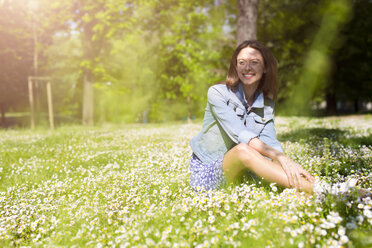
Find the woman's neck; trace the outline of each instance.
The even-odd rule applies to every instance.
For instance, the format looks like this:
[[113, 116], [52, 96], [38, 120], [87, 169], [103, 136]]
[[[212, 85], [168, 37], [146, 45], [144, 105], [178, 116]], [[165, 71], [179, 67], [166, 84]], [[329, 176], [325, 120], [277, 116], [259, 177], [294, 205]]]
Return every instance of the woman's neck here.
[[258, 87], [258, 84], [253, 84], [255, 85], [243, 85], [243, 89], [245, 96], [247, 102], [250, 106], [254, 104], [253, 103], [255, 98], [255, 93]]

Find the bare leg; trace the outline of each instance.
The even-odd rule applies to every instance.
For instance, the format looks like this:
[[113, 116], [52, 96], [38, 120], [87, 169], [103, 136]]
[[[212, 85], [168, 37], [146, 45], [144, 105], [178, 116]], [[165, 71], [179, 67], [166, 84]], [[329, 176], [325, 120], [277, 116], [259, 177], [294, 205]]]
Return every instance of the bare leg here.
[[[228, 181], [233, 181], [240, 175], [243, 170], [248, 169], [254, 173], [258, 176], [263, 178], [268, 181], [277, 183], [282, 186], [289, 188], [291, 188], [286, 174], [280, 165], [271, 161], [267, 159], [258, 152], [246, 144], [241, 143], [230, 150], [225, 155], [223, 162], [223, 169], [225, 174]], [[304, 178], [301, 178], [302, 190], [309, 193], [313, 193], [313, 183]]]

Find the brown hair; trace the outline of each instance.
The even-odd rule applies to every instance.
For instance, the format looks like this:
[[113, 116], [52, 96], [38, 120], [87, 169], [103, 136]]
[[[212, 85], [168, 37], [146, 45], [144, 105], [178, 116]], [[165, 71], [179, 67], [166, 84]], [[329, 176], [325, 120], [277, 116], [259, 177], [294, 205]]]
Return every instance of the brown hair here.
[[237, 57], [241, 50], [247, 47], [250, 47], [259, 51], [262, 56], [264, 61], [264, 65], [266, 73], [264, 73], [260, 81], [259, 85], [257, 89], [263, 92], [264, 96], [268, 96], [276, 100], [277, 95], [278, 81], [277, 73], [278, 69], [278, 63], [276, 59], [269, 49], [259, 42], [255, 40], [246, 40], [239, 45], [235, 50], [233, 54], [225, 83], [230, 89], [236, 89], [240, 82], [237, 71]]

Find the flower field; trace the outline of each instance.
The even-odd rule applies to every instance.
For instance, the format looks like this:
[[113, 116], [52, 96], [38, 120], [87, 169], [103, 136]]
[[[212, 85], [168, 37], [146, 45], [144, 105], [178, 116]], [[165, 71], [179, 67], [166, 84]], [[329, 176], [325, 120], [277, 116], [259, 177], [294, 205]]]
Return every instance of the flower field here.
[[[188, 165], [191, 153], [188, 142], [201, 128], [201, 122], [184, 124], [113, 125], [90, 128], [77, 126], [57, 128], [54, 132], [42, 129], [33, 132], [26, 130], [16, 130], [0, 131], [0, 246], [47, 247], [251, 247], [372, 247], [372, 202], [370, 198], [359, 199], [354, 192], [341, 196], [327, 196], [325, 202], [319, 202], [313, 197], [261, 181], [243, 180], [241, 184], [230, 185], [217, 191], [199, 194], [192, 191], [188, 184]], [[351, 177], [359, 177], [362, 187], [372, 189], [372, 128], [370, 115], [344, 118], [313, 118], [277, 117], [276, 122], [277, 135], [287, 154], [316, 176], [331, 182], [342, 182]]]

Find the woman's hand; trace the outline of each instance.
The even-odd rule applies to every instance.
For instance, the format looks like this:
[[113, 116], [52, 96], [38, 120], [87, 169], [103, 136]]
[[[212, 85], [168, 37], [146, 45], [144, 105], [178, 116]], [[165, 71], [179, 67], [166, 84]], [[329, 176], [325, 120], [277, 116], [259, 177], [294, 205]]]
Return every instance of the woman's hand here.
[[287, 176], [289, 181], [289, 185], [298, 189], [302, 189], [301, 178], [302, 177], [306, 178], [308, 181], [313, 182], [315, 181], [314, 177], [310, 175], [310, 173], [303, 169], [301, 165], [298, 164], [283, 154], [282, 156], [278, 157], [278, 161], [281, 165], [285, 172]]
[[299, 189], [302, 187], [301, 182], [301, 177], [305, 178], [311, 182], [315, 181], [314, 177], [312, 176], [298, 164], [293, 161], [288, 157], [282, 153], [274, 149], [267, 145], [257, 138], [253, 138], [248, 144], [257, 151], [264, 156], [268, 157], [277, 162], [281, 165], [287, 175], [290, 187], [295, 187]]

